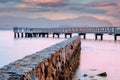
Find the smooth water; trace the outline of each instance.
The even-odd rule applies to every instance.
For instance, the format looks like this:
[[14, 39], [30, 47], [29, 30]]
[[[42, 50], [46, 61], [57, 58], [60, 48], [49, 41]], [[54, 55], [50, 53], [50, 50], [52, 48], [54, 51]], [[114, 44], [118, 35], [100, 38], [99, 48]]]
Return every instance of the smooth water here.
[[[88, 40], [82, 40], [82, 44], [80, 45], [82, 45], [81, 56], [80, 65], [77, 71], [76, 72], [76, 73], [73, 80], [120, 80], [120, 37], [118, 37], [119, 40], [115, 42], [114, 40], [114, 36], [108, 35], [104, 35], [104, 40], [102, 41], [96, 40], [98, 41], [94, 40], [94, 35], [87, 35]], [[107, 77], [103, 77], [95, 76], [98, 74], [103, 72], [106, 72], [107, 73]], [[85, 76], [84, 78], [84, 74], [87, 74], [86, 78]]]
[[[120, 37], [118, 37], [119, 40], [115, 42], [114, 40], [114, 36], [110, 35], [104, 35], [103, 41], [98, 40], [94, 40], [94, 35], [91, 35], [87, 34], [87, 38], [86, 40], [82, 40], [82, 44], [81, 45], [82, 49], [81, 52], [81, 56], [80, 65], [73, 79], [74, 80], [120, 80]], [[0, 31], [0, 67], [1, 67], [14, 61], [18, 59], [20, 59], [27, 55], [29, 55], [41, 50], [54, 44], [62, 41], [65, 40], [63, 35], [59, 35], [63, 37], [61, 38], [52, 38], [52, 34], [50, 38], [23, 38], [15, 39], [12, 31]], [[95, 76], [99, 73], [102, 73], [100, 72], [105, 72], [107, 73], [107, 77], [101, 77]], [[85, 77], [82, 75], [86, 74], [89, 75]]]
[[15, 61], [15, 60], [23, 58], [24, 56], [32, 54], [43, 49], [55, 44], [60, 42], [66, 39], [62, 38], [58, 38], [60, 39], [56, 38], [51, 38], [53, 37], [47, 38], [14, 38], [14, 33], [11, 31], [0, 31], [0, 67], [4, 66], [5, 65], [10, 63], [11, 62]]

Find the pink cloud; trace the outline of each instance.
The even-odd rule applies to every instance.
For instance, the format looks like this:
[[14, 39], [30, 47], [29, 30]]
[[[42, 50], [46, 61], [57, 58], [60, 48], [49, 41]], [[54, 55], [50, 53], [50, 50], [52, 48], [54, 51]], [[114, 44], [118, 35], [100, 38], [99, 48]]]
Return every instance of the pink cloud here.
[[[120, 2], [115, 2], [112, 0], [108, 2], [92, 2], [85, 4], [85, 5], [89, 7], [93, 7], [97, 9], [102, 11], [102, 10], [106, 11], [103, 13], [102, 14], [110, 16], [119, 17], [120, 17], [119, 15], [120, 11], [119, 7], [120, 9]], [[119, 0], [117, 0], [117, 1], [118, 1]]]
[[37, 13], [30, 17], [28, 18], [39, 18], [43, 17], [51, 20], [55, 20], [68, 19], [77, 17], [79, 16], [71, 13], [60, 13], [48, 12], [44, 12], [42, 13]]
[[20, 4], [15, 6], [18, 8], [26, 8], [30, 7], [26, 4]]
[[120, 11], [119, 7], [120, 9], [120, 3], [117, 3], [117, 4], [113, 6], [114, 5], [101, 6], [97, 8], [102, 9], [103, 9], [107, 11], [106, 14], [111, 15], [119, 15]]
[[67, 1], [65, 0], [24, 0], [24, 2], [26, 2], [36, 4], [44, 4], [53, 3], [57, 4], [55, 3], [61, 3]]

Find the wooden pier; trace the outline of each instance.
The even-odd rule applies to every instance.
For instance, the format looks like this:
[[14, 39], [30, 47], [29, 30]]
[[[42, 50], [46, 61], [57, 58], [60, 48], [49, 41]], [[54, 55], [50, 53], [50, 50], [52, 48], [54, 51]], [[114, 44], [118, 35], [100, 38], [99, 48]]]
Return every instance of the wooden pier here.
[[117, 40], [117, 36], [120, 36], [120, 27], [63, 27], [59, 28], [61, 27], [57, 28], [26, 28], [18, 27], [14, 27], [14, 36], [15, 38], [19, 38], [22, 37], [20, 38], [27, 37], [49, 37], [49, 34], [52, 34], [53, 36], [53, 38], [57, 36], [59, 39], [60, 35], [60, 34], [64, 34], [66, 39], [69, 35], [70, 39], [72, 37], [72, 33], [78, 33], [78, 35], [83, 36], [84, 39], [86, 39], [86, 34], [95, 34], [95, 40], [99, 39], [98, 38], [98, 36], [100, 36], [100, 40], [103, 40], [103, 35], [105, 34], [114, 35], [114, 39], [115, 41]]

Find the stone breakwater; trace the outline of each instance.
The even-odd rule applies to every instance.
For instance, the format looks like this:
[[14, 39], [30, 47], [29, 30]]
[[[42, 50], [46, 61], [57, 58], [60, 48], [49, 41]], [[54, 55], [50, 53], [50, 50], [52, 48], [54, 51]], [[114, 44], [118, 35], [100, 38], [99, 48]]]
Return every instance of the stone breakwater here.
[[25, 57], [21, 59], [4, 66], [3, 68], [0, 68], [0, 80], [72, 80], [73, 75], [79, 64], [80, 57], [81, 45], [80, 37], [74, 37], [60, 43], [56, 44], [41, 51], [35, 53], [31, 55], [25, 56]]

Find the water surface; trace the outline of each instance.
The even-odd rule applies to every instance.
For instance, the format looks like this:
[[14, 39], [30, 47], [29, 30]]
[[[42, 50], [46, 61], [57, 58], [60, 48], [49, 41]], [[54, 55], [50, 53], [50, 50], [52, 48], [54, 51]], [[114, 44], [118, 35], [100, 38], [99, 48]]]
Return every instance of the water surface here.
[[[94, 40], [94, 35], [88, 34], [87, 35], [87, 40], [82, 40], [82, 44], [81, 45], [82, 49], [81, 52], [81, 56], [80, 65], [76, 72], [75, 76], [74, 76], [73, 80], [120, 80], [120, 37], [118, 37], [118, 41], [115, 42], [114, 40], [114, 36], [108, 35], [104, 35], [103, 41], [99, 40]], [[0, 67], [1, 67], [14, 61], [18, 59], [20, 59], [27, 55], [29, 55], [41, 50], [52, 45], [56, 43], [58, 43], [65, 40], [63, 35], [61, 35], [59, 36], [63, 38], [52, 38], [52, 35], [50, 35], [50, 38], [23, 38], [15, 39], [12, 31], [0, 31]], [[106, 72], [107, 73], [107, 77], [104, 77], [104, 78], [96, 76], [96, 74], [97, 74], [102, 72]], [[89, 75], [87, 77], [83, 77], [84, 73], [85, 74]], [[92, 75], [92, 79], [91, 77]]]
[[62, 38], [52, 38], [50, 35], [50, 38], [14, 38], [14, 35], [12, 31], [0, 31], [0, 67], [4, 66], [5, 65], [10, 63], [11, 62], [15, 61], [15, 60], [23, 58], [24, 56], [32, 54], [43, 49], [55, 44], [60, 42], [66, 39]]
[[[87, 35], [88, 40], [82, 40], [82, 45], [81, 56], [80, 56], [81, 58], [80, 65], [76, 72], [76, 73], [73, 80], [120, 80], [120, 38], [119, 36], [118, 41], [115, 42], [114, 40], [114, 36], [106, 35], [104, 35], [104, 39], [103, 41], [97, 40], [98, 41], [94, 40], [93, 41], [94, 35]], [[103, 72], [106, 72], [107, 73], [107, 77], [101, 77], [95, 76], [98, 74]], [[84, 74], [86, 74], [89, 76], [84, 77]]]

